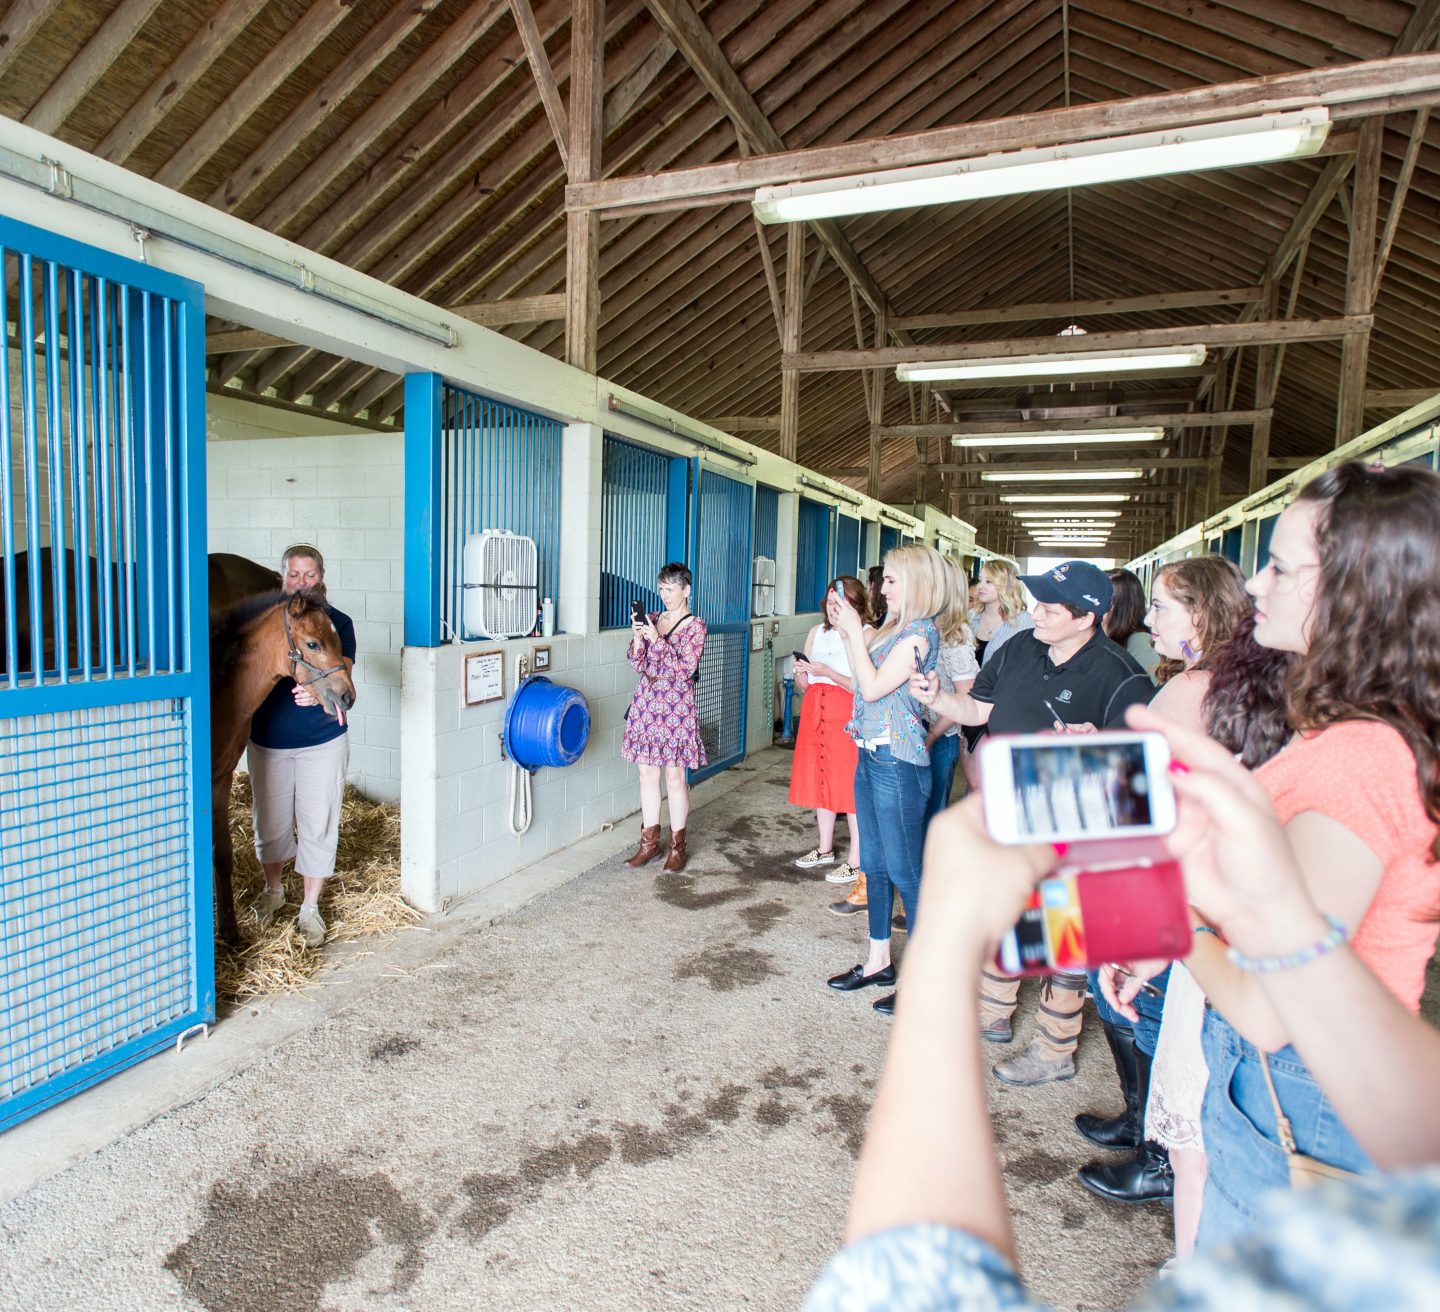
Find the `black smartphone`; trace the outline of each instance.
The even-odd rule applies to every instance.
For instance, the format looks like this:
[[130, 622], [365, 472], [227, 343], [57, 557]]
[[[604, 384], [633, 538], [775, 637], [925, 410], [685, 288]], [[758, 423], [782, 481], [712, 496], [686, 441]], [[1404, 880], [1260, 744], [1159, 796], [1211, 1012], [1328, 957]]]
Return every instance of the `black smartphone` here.
[[803, 651], [792, 651], [792, 656], [794, 660], [809, 663], [810, 659]]
[[646, 616], [644, 605], [641, 600], [636, 599], [631, 602], [632, 623], [644, 623]]

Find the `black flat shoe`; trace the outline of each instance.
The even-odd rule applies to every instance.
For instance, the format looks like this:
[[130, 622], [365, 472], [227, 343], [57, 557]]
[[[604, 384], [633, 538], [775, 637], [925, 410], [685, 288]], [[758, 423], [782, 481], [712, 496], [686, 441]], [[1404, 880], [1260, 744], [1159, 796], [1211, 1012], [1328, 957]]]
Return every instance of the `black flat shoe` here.
[[865, 975], [863, 963], [842, 974], [830, 978], [827, 982], [828, 986], [839, 991], [854, 991], [870, 985], [891, 986], [896, 982], [896, 972], [893, 964], [871, 975]]
[[893, 1016], [895, 1008], [896, 995], [893, 993], [879, 999], [872, 1004], [872, 1008], [878, 1013], [888, 1016]]

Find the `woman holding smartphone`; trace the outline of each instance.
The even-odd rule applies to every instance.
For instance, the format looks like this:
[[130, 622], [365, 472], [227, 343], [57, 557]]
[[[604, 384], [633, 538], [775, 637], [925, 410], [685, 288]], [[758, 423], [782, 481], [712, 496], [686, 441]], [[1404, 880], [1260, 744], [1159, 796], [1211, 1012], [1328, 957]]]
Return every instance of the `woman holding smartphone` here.
[[[1034, 627], [1034, 620], [1027, 607], [1025, 591], [1015, 567], [1003, 559], [986, 560], [974, 589], [977, 604], [967, 617], [973, 638], [977, 660], [981, 666], [993, 659], [1009, 639]], [[986, 726], [961, 726], [961, 733], [965, 743], [964, 768], [967, 781], [972, 790], [980, 785], [976, 755], [979, 744], [987, 732]]]
[[705, 623], [691, 612], [689, 603], [692, 587], [691, 571], [684, 563], [672, 562], [660, 569], [656, 585], [665, 610], [648, 614], [637, 602], [632, 612], [632, 639], [626, 655], [639, 677], [626, 716], [620, 755], [637, 765], [640, 783], [642, 826], [639, 847], [625, 864], [640, 869], [659, 853], [662, 775], [668, 796], [671, 827], [670, 847], [663, 867], [666, 873], [680, 873], [687, 860], [686, 836], [689, 802], [686, 770], [702, 767], [708, 761], [700, 735], [695, 690], [707, 632]]
[[[1269, 563], [1246, 585], [1256, 602], [1255, 640], [1298, 657], [1285, 681], [1285, 718], [1292, 735], [1286, 746], [1256, 771], [1277, 812], [1327, 932], [1311, 941], [1300, 931], [1273, 965], [1230, 953], [1217, 927], [1198, 917], [1188, 967], [1207, 995], [1202, 1045], [1210, 1073], [1201, 1113], [1209, 1169], [1196, 1248], [1204, 1249], [1245, 1235], [1257, 1222], [1256, 1200], [1266, 1189], [1288, 1183], [1291, 1153], [1280, 1143], [1275, 1107], [1290, 1121], [1298, 1152], [1343, 1171], [1369, 1173], [1371, 1159], [1338, 1118], [1293, 1043], [1292, 1030], [1267, 999], [1260, 975], [1271, 969], [1294, 969], [1348, 937], [1357, 956], [1408, 1009], [1417, 1011], [1440, 928], [1440, 862], [1440, 555], [1440, 477], [1412, 468], [1383, 469], [1349, 462], [1310, 481], [1277, 521]], [[1135, 982], [1118, 989], [1102, 971], [1102, 983], [1128, 1015]]]
[[[867, 604], [866, 590], [856, 577], [838, 576], [827, 587], [824, 620], [809, 631], [803, 654], [795, 654], [795, 685], [805, 690], [793, 756], [789, 804], [816, 810], [818, 845], [793, 863], [800, 869], [834, 866], [825, 876], [828, 883], [844, 884], [861, 879], [859, 827], [855, 817], [854, 784], [857, 761], [856, 746], [844, 730], [851, 716], [854, 686], [846, 645], [834, 623], [843, 599], [864, 618]], [[834, 836], [838, 814], [846, 815], [850, 843], [846, 861], [835, 867]]]
[[[848, 992], [872, 985], [888, 986], [896, 980], [890, 948], [893, 889], [899, 889], [910, 932], [914, 932], [925, 830], [925, 813], [931, 785], [923, 710], [909, 689], [910, 674], [935, 670], [940, 638], [934, 619], [945, 603], [950, 580], [942, 557], [930, 548], [916, 545], [893, 549], [885, 557], [881, 590], [887, 605], [887, 620], [867, 641], [862, 613], [832, 590], [839, 603], [834, 622], [844, 640], [854, 679], [852, 718], [846, 729], [859, 747], [854, 800], [864, 841], [868, 883], [869, 942], [866, 961], [827, 981], [830, 987]], [[894, 993], [873, 1004], [882, 1015], [894, 1012]]]

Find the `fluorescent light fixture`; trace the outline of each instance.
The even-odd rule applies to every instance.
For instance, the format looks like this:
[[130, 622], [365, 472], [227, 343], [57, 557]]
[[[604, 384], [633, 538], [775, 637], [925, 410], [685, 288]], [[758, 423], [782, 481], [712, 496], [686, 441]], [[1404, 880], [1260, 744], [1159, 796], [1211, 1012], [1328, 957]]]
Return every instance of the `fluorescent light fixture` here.
[[1066, 505], [1120, 503], [1130, 501], [1129, 495], [1115, 493], [1065, 493], [1063, 494], [1013, 494], [1001, 496], [1000, 501], [1004, 504], [1049, 504]]
[[1081, 516], [1091, 521], [1104, 517], [1111, 518], [1119, 516], [1122, 512], [1117, 510], [1102, 509], [1090, 510], [1059, 510], [1028, 509], [1011, 512], [1023, 521], [1058, 520]]
[[1204, 364], [1207, 348], [1203, 345], [1164, 347], [1065, 353], [1055, 352], [1024, 356], [927, 363], [907, 363], [896, 366], [897, 380], [913, 382], [928, 381], [999, 380], [1040, 376], [1116, 374], [1125, 372], [1185, 368]]
[[1313, 155], [1322, 147], [1331, 126], [1327, 109], [1317, 108], [1124, 136], [1093, 139], [845, 177], [757, 188], [753, 203], [755, 216], [766, 224], [806, 221], [1260, 163]]
[[952, 446], [966, 448], [1012, 448], [1155, 441], [1162, 438], [1164, 430], [1159, 427], [1101, 432], [1057, 432], [1028, 434], [980, 434], [951, 437]]
[[1113, 521], [1096, 521], [1075, 519], [1065, 520], [1042, 520], [1038, 521], [1022, 520], [1021, 526], [1032, 532], [1063, 532], [1070, 531], [1093, 532], [1099, 531], [1108, 532], [1113, 530], [1116, 526]]
[[1059, 470], [1053, 471], [1032, 471], [1011, 473], [997, 472], [987, 472], [980, 475], [982, 482], [1020, 482], [1121, 481], [1142, 478], [1144, 471], [1139, 469], [1123, 469], [1111, 471]]

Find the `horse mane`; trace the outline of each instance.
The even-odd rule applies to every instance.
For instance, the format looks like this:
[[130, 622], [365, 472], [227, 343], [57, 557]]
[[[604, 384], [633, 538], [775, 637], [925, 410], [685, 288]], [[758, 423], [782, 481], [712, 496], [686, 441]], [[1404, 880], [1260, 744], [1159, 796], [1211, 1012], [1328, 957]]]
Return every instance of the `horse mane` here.
[[289, 594], [280, 589], [275, 589], [242, 599], [216, 616], [212, 622], [210, 632], [211, 678], [218, 678], [232, 669], [239, 658], [243, 638], [256, 623], [282, 603], [297, 598], [305, 603], [302, 612], [325, 609], [325, 602], [311, 591]]

